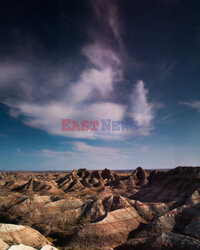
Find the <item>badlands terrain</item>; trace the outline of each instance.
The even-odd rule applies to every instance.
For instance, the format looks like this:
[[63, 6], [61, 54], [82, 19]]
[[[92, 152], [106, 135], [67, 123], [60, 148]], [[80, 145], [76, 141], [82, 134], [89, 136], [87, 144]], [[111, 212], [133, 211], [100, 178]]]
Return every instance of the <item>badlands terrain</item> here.
[[12, 249], [40, 249], [44, 250], [53, 249], [113, 249], [117, 250], [130, 249], [200, 249], [200, 167], [178, 167], [169, 171], [144, 170], [140, 167], [131, 172], [113, 172], [107, 169], [99, 171], [89, 171], [85, 169], [75, 170], [71, 172], [45, 173], [1, 172], [0, 177], [0, 250]]

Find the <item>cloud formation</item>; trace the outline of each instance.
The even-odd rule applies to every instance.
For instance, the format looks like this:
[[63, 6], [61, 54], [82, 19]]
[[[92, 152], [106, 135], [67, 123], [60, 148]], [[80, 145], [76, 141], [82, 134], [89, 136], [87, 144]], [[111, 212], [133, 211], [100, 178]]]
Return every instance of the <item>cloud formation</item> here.
[[[64, 67], [60, 68], [47, 65], [36, 70], [32, 66], [21, 63], [14, 63], [10, 64], [6, 62], [0, 64], [0, 88], [2, 91], [1, 101], [10, 108], [10, 115], [16, 118], [20, 117], [25, 124], [32, 127], [46, 131], [51, 134], [79, 138], [88, 138], [92, 139], [99, 138], [106, 139], [121, 138], [127, 134], [119, 132], [109, 135], [104, 133], [84, 132], [65, 132], [61, 131], [61, 119], [84, 120], [91, 120], [110, 119], [116, 121], [121, 121], [127, 118], [132, 119], [136, 126], [133, 135], [148, 135], [153, 128], [152, 124], [155, 117], [155, 105], [148, 100], [148, 91], [145, 87], [143, 81], [137, 82], [133, 88], [133, 95], [124, 103], [114, 100], [115, 92], [115, 86], [123, 81], [124, 77], [124, 67], [121, 55], [123, 53], [124, 47], [121, 35], [121, 25], [116, 5], [114, 1], [101, 1], [97, 0], [91, 2], [95, 15], [96, 20], [100, 28], [99, 33], [93, 32], [93, 36], [89, 42], [79, 51], [86, 59], [85, 68], [81, 70], [74, 81], [71, 80], [70, 74]], [[111, 39], [116, 45], [106, 42]], [[16, 88], [19, 91], [12, 91]]]
[[191, 101], [187, 102], [180, 102], [180, 104], [185, 105], [187, 106], [195, 109], [199, 111], [197, 112], [200, 112], [200, 101]]
[[151, 123], [154, 118], [154, 108], [152, 104], [148, 103], [147, 97], [148, 91], [149, 90], [145, 89], [143, 81], [138, 81], [138, 82], [135, 87], [133, 93], [132, 102], [132, 106], [130, 115], [133, 120], [137, 122], [138, 127], [147, 128], [151, 127]]
[[[52, 161], [57, 164], [60, 163], [60, 166], [65, 166], [67, 162], [68, 166], [69, 164], [68, 168], [78, 168], [83, 167], [92, 168], [93, 164], [98, 166], [98, 168], [102, 168], [109, 167], [115, 168], [115, 165], [121, 164], [125, 161], [130, 157], [130, 153], [125, 150], [115, 148], [105, 147], [100, 147], [89, 145], [83, 142], [77, 141], [72, 143], [72, 147], [73, 151], [57, 151], [46, 149], [42, 149], [38, 154], [46, 159], [44, 162], [48, 167], [52, 165]], [[90, 163], [88, 166], [88, 162]]]

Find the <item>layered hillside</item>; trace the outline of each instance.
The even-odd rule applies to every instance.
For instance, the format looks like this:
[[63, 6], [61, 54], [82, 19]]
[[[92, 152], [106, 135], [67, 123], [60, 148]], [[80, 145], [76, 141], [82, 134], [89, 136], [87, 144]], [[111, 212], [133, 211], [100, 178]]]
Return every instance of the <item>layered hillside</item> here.
[[[103, 170], [90, 171], [86, 169], [75, 170], [69, 173], [27, 173], [5, 172], [0, 173], [0, 222], [22, 225], [26, 228], [32, 227], [50, 239], [54, 244], [62, 249], [91, 249], [108, 247], [118, 249], [148, 249], [168, 249], [200, 249], [200, 167], [179, 167], [166, 171], [148, 171], [139, 167], [131, 173], [124, 173], [114, 172], [107, 169]], [[34, 247], [34, 245], [16, 241], [12, 244], [24, 244]], [[0, 236], [1, 241], [6, 242], [4, 238]], [[44, 241], [45, 245], [50, 243]]]
[[0, 249], [3, 250], [33, 250], [37, 249], [46, 250], [55, 250], [58, 248], [54, 248], [51, 244], [45, 237], [35, 230], [27, 226], [18, 225], [10, 224], [0, 223]]

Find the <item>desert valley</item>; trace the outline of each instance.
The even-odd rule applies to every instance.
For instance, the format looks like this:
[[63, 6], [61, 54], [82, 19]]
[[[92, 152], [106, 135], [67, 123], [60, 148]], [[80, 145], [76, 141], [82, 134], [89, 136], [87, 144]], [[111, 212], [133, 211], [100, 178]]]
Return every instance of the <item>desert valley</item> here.
[[117, 250], [130, 249], [200, 249], [200, 167], [178, 167], [174, 169], [162, 171], [156, 170], [145, 170], [140, 167], [131, 172], [123, 172], [111, 171], [107, 169], [91, 171], [84, 169], [74, 170], [70, 172], [0, 172], [0, 249], [73, 249], [113, 249]]

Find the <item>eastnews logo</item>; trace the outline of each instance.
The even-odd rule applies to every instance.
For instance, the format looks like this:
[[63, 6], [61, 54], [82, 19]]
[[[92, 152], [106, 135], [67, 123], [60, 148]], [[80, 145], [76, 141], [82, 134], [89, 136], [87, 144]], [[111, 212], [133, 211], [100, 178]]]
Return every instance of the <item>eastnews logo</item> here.
[[120, 131], [134, 131], [135, 127], [133, 123], [121, 121], [113, 121], [110, 119], [102, 119], [99, 121], [96, 120], [92, 121], [84, 120], [80, 122], [78, 121], [74, 121], [70, 119], [63, 119], [61, 120], [62, 126], [61, 130], [64, 131], [95, 131]]

